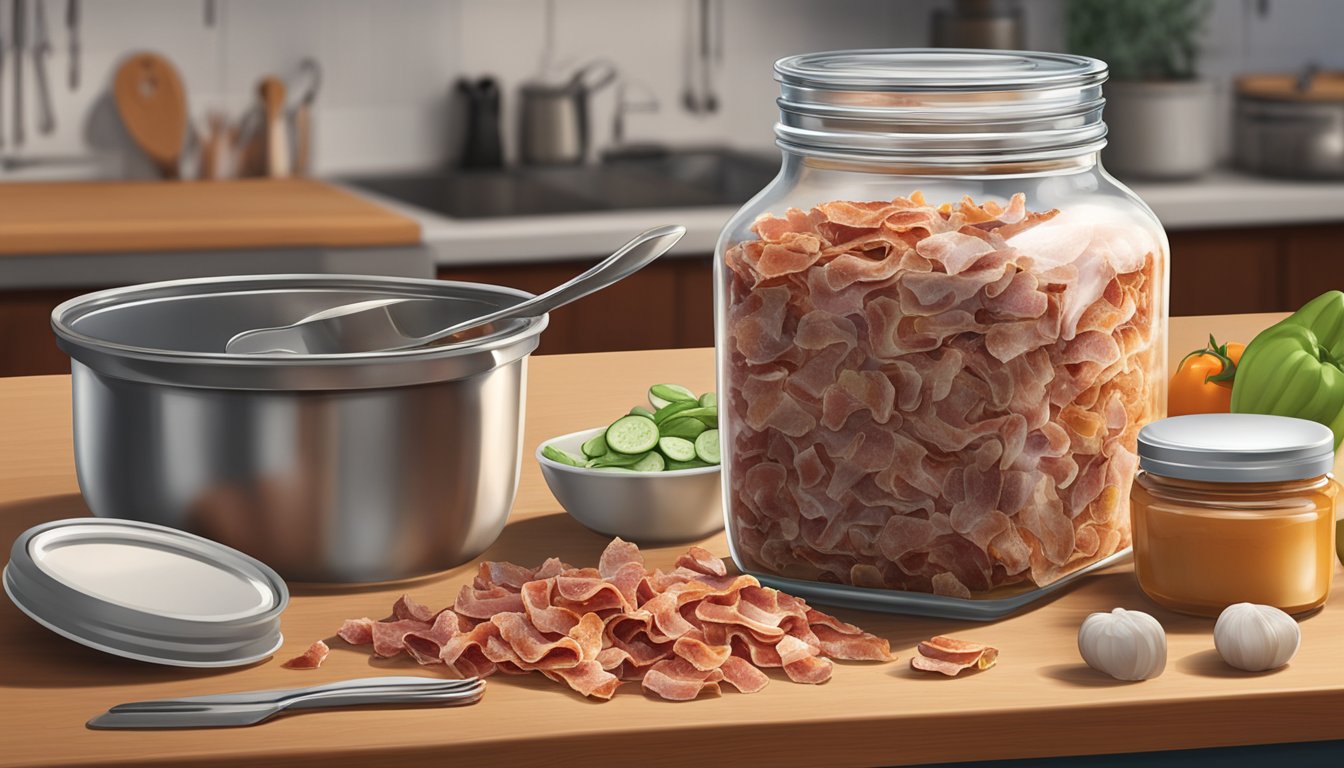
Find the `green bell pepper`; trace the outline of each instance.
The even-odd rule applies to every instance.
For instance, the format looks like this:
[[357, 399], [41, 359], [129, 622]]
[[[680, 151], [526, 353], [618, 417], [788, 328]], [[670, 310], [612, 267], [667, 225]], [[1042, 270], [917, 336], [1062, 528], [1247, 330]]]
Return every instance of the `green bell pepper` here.
[[1335, 435], [1335, 449], [1344, 441], [1344, 292], [1330, 291], [1309, 302], [1294, 314], [1258, 334], [1247, 347], [1237, 368], [1231, 400], [1231, 412], [1281, 415], [1309, 419], [1329, 427]]

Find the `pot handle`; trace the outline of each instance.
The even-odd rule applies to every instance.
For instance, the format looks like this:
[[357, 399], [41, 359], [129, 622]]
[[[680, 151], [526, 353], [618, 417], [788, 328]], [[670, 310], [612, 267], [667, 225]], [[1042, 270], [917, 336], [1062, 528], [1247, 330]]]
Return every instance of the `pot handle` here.
[[599, 58], [591, 61], [578, 68], [567, 83], [566, 88], [572, 91], [585, 91], [589, 93], [594, 92], [610, 84], [616, 79], [617, 71], [611, 60], [604, 58]]

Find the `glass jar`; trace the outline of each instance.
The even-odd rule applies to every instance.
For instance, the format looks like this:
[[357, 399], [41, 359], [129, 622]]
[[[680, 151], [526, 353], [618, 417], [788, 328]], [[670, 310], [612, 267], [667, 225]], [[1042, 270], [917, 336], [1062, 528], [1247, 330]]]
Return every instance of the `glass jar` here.
[[1206, 414], [1169, 418], [1146, 426], [1139, 435], [1140, 471], [1135, 479], [1132, 502], [1135, 572], [1142, 590], [1157, 603], [1174, 611], [1214, 617], [1231, 604], [1245, 602], [1275, 606], [1289, 613], [1303, 613], [1320, 607], [1327, 599], [1334, 565], [1336, 484], [1329, 474], [1334, 464], [1334, 438], [1330, 429], [1314, 422], [1279, 416], [1244, 414]]
[[1071, 55], [942, 49], [848, 51], [795, 56], [776, 63], [781, 115], [775, 134], [784, 159], [778, 177], [733, 217], [717, 244], [715, 287], [723, 483], [730, 548], [738, 567], [763, 578], [838, 585], [846, 602], [890, 608], [890, 589], [968, 599], [1035, 591], [1129, 546], [1128, 496], [1136, 466], [1135, 439], [1140, 427], [1165, 412], [1167, 239], [1151, 210], [1101, 168], [1104, 62]]

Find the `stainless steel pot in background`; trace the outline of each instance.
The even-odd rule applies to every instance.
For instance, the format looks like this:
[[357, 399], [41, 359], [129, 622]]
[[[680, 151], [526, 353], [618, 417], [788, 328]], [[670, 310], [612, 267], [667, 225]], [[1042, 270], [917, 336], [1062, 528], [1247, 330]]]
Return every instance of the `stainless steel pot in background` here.
[[553, 165], [582, 163], [588, 155], [590, 135], [589, 96], [615, 80], [616, 72], [610, 61], [596, 60], [580, 68], [565, 83], [527, 82], [520, 87], [519, 158], [524, 165]]
[[1300, 75], [1259, 75], [1242, 77], [1237, 84], [1235, 127], [1235, 153], [1238, 164], [1246, 170], [1267, 175], [1297, 178], [1344, 178], [1344, 72], [1320, 72], [1310, 69]]
[[351, 582], [402, 578], [448, 568], [476, 557], [501, 533], [516, 492], [519, 474], [527, 355], [535, 348], [547, 318], [513, 321], [459, 344], [398, 352], [319, 356], [247, 356], [222, 353], [226, 340], [244, 329], [292, 322], [321, 309], [373, 297], [421, 297], [399, 321], [428, 330], [518, 302], [528, 294], [503, 287], [438, 281], [348, 276], [297, 275], [174, 281], [99, 292], [64, 303], [52, 315], [58, 343], [72, 358], [75, 460], [81, 490], [94, 515], [162, 523], [200, 534], [251, 554], [292, 580]]

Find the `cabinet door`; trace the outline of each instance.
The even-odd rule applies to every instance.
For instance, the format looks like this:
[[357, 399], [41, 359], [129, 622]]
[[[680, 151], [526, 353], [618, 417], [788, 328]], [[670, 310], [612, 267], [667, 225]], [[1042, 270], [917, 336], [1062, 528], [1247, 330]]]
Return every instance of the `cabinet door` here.
[[1285, 256], [1282, 252], [1283, 231], [1270, 229], [1180, 231], [1170, 233], [1170, 314], [1178, 316], [1267, 312], [1285, 310], [1284, 284]]
[[708, 347], [714, 345], [714, 309], [712, 256], [682, 258], [672, 262], [676, 266], [677, 300], [681, 317], [678, 326], [677, 347]]
[[0, 376], [19, 376], [70, 373], [70, 360], [57, 346], [50, 324], [51, 312], [58, 304], [93, 289], [57, 289], [0, 292]]
[[[672, 261], [659, 261], [607, 288], [551, 313], [551, 324], [543, 334], [537, 354], [549, 354], [668, 348], [677, 346], [679, 321], [676, 272]], [[532, 265], [440, 269], [439, 278], [509, 286], [540, 294], [568, 280], [592, 266], [593, 261], [567, 261]]]

